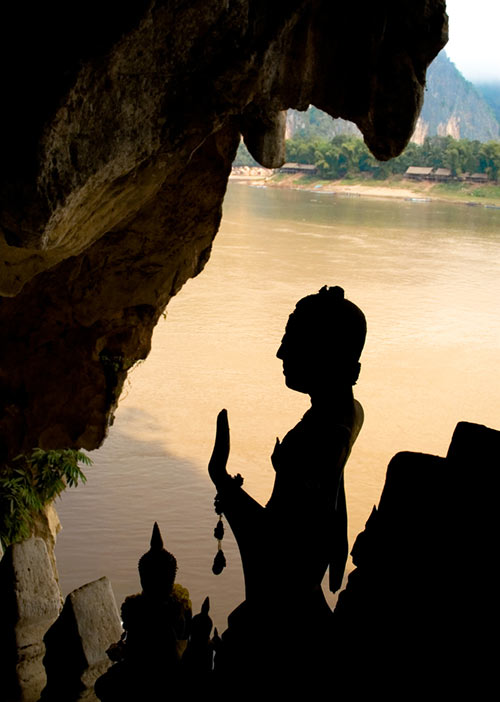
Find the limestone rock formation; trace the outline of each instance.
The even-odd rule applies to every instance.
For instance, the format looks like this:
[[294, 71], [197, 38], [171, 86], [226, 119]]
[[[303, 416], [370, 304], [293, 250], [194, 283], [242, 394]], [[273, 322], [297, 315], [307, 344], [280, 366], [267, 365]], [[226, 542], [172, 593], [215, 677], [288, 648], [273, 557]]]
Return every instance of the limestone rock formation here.
[[57, 535], [62, 527], [61, 523], [53, 502], [46, 504], [41, 511], [36, 513], [33, 518], [33, 524], [32, 535], [40, 538], [44, 540], [52, 566], [55, 580], [59, 583], [59, 576], [56, 563], [55, 550]]
[[473, 84], [466, 80], [443, 50], [436, 58], [430, 67], [427, 76], [427, 88], [422, 112], [417, 124], [418, 132], [411, 140], [420, 143], [424, 142], [416, 140], [427, 135], [451, 136], [457, 139], [478, 140], [484, 142], [499, 139], [500, 131], [499, 124], [487, 102]]
[[43, 637], [58, 616], [62, 605], [61, 594], [53, 572], [53, 567], [44, 541], [40, 538], [34, 537], [25, 541], [8, 547], [0, 564], [0, 619], [2, 623], [0, 630], [0, 673], [2, 700], [8, 701], [21, 699], [25, 702], [37, 702], [46, 681], [46, 676], [42, 661], [45, 650]]
[[105, 3], [56, 1], [29, 6], [11, 2], [0, 9], [3, 103], [2, 158], [0, 164], [0, 326], [3, 340], [0, 349], [0, 463], [34, 446], [95, 448], [102, 442], [128, 368], [149, 353], [152, 328], [171, 297], [206, 264], [221, 215], [221, 205], [231, 164], [242, 132], [253, 155], [265, 165], [276, 166], [283, 160], [284, 120], [280, 113], [287, 108], [306, 109], [310, 102], [333, 116], [355, 121], [375, 155], [383, 160], [400, 153], [412, 133], [421, 104], [427, 66], [446, 41], [445, 0], [408, 0], [348, 3], [325, 0], [195, 0], [142, 0], [126, 5], [115, 0]]
[[67, 596], [62, 612], [45, 637], [46, 652], [44, 663], [47, 674], [47, 685], [40, 700], [50, 702], [93, 702], [97, 700], [93, 691], [95, 681], [100, 675], [104, 674], [111, 664], [106, 654], [107, 649], [120, 637], [122, 630], [119, 614], [110, 582], [105, 576], [75, 590]]

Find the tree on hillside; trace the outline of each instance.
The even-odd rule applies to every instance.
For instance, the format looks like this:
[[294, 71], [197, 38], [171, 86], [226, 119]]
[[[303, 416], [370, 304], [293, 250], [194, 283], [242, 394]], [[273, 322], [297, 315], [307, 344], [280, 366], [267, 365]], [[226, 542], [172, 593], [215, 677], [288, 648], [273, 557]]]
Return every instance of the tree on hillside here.
[[483, 143], [478, 141], [456, 140], [450, 136], [428, 137], [421, 146], [411, 142], [400, 156], [387, 162], [377, 162], [361, 139], [350, 135], [338, 135], [330, 140], [293, 138], [287, 142], [287, 160], [293, 162], [315, 164], [321, 177], [333, 179], [360, 175], [382, 179], [394, 174], [404, 174], [409, 166], [426, 166], [434, 168], [449, 168], [454, 176], [464, 173], [485, 172], [490, 179], [498, 180], [500, 170], [500, 142], [494, 141]]
[[486, 173], [490, 179], [497, 181], [500, 170], [500, 142], [492, 141], [482, 144], [479, 153], [479, 157], [480, 171]]

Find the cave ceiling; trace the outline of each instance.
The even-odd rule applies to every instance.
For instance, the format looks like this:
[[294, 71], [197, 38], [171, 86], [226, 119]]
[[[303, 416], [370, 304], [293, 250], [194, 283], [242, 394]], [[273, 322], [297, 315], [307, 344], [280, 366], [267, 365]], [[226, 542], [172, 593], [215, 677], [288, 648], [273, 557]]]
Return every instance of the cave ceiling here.
[[447, 41], [447, 20], [444, 0], [408, 0], [347, 3], [330, 0], [168, 0], [96, 3], [96, 2], [5, 3], [0, 11], [2, 38], [0, 42], [3, 102], [0, 181], [0, 462], [31, 448], [96, 447], [102, 443], [128, 369], [149, 353], [152, 331], [165, 306], [186, 280], [202, 271], [220, 222], [222, 203], [232, 162], [242, 134], [251, 153], [265, 166], [280, 166], [284, 157], [284, 109], [306, 109], [309, 104], [357, 124], [373, 154], [383, 160], [399, 154], [409, 140], [421, 107], [427, 66]]

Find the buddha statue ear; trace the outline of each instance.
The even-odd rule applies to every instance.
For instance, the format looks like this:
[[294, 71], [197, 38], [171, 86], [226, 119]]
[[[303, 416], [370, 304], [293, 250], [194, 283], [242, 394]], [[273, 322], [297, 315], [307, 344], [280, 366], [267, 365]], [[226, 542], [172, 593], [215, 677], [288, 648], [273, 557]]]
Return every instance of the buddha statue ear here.
[[351, 383], [354, 386], [357, 382], [360, 373], [361, 365], [358, 361], [354, 364]]

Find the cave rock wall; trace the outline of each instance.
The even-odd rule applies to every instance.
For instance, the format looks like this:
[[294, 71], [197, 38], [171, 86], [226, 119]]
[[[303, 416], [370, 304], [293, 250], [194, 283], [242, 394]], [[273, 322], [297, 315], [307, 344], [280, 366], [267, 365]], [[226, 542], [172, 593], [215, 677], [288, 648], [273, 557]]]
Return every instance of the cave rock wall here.
[[444, 0], [410, 0], [346, 3], [329, 0], [139, 0], [126, 6], [116, 0], [105, 3], [55, 0], [49, 3], [4, 5], [0, 11], [3, 102], [2, 156], [0, 172], [0, 463], [34, 446], [95, 448], [102, 442], [128, 368], [149, 353], [152, 330], [163, 309], [188, 278], [202, 271], [220, 222], [222, 202], [231, 165], [241, 134], [255, 157], [266, 166], [280, 166], [284, 157], [284, 109], [306, 109], [310, 103], [334, 116], [355, 121], [373, 153], [383, 160], [399, 154], [411, 136], [421, 107], [426, 67], [446, 42], [446, 17]]

